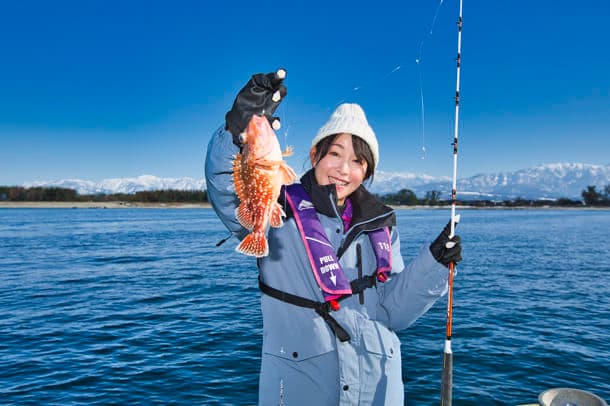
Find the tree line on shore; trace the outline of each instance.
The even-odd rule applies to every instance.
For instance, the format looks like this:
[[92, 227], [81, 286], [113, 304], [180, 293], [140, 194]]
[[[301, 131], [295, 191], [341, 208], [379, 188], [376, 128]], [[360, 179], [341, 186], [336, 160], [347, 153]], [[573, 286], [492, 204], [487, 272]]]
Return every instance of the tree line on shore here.
[[141, 191], [131, 194], [124, 193], [108, 194], [86, 194], [80, 195], [76, 190], [68, 188], [52, 187], [33, 187], [29, 188], [19, 187], [0, 186], [0, 201], [28, 201], [51, 202], [63, 201], [70, 202], [110, 202], [114, 201], [150, 203], [208, 203], [206, 190], [197, 191], [173, 190], [174, 189], [149, 191]]
[[[88, 194], [80, 195], [75, 189], [56, 187], [34, 187], [28, 188], [16, 186], [0, 186], [0, 201], [9, 201], [13, 202], [26, 201], [51, 202], [108, 202], [115, 201], [149, 203], [208, 203], [207, 190], [195, 191], [173, 190], [140, 191], [132, 194], [123, 193], [109, 194]], [[602, 191], [598, 191], [596, 186], [589, 186], [581, 192], [582, 200], [575, 200], [567, 198], [552, 200], [543, 199], [535, 200], [520, 198], [500, 201], [486, 200], [473, 200], [463, 201], [457, 203], [478, 207], [540, 207], [544, 206], [561, 207], [581, 207], [585, 206], [610, 207], [610, 185], [606, 185]], [[412, 190], [402, 188], [399, 192], [376, 195], [384, 204], [410, 206], [420, 205], [433, 206], [447, 206], [452, 203], [448, 200], [441, 199], [440, 191], [428, 191], [423, 198], [418, 198]]]
[[[552, 200], [548, 199], [527, 199], [519, 197], [514, 199], [509, 199], [500, 201], [496, 200], [483, 200], [485, 199], [462, 201], [458, 201], [457, 205], [465, 205], [477, 207], [541, 207], [545, 206], [560, 207], [581, 207], [585, 206], [594, 207], [610, 207], [610, 185], [606, 185], [600, 193], [595, 186], [589, 186], [581, 192], [582, 200], [576, 200], [568, 198], [561, 198]], [[438, 191], [428, 191], [423, 198], [418, 198], [414, 192], [408, 189], [401, 189], [399, 192], [382, 195], [376, 195], [382, 202], [389, 205], [397, 205], [412, 206], [416, 205], [437, 206], [447, 206], [451, 204], [450, 200], [441, 199]]]

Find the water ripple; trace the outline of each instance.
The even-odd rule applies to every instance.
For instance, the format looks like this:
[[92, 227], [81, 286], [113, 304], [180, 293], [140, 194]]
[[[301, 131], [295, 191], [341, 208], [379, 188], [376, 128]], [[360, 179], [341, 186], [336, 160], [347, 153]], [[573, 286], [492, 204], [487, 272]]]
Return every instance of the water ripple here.
[[[174, 404], [237, 405], [256, 404], [262, 328], [255, 264], [251, 259], [234, 253], [234, 240], [216, 248], [215, 243], [227, 235], [211, 210], [5, 210], [0, 218], [0, 395], [3, 403], [39, 405]], [[610, 305], [609, 266], [605, 265], [610, 249], [606, 231], [610, 228], [610, 212], [512, 211], [483, 210], [465, 212], [458, 231], [466, 241], [454, 292], [454, 404], [532, 404], [543, 390], [557, 386], [576, 386], [610, 399], [608, 320]], [[440, 303], [408, 330], [401, 332], [404, 377], [409, 405], [438, 403], [446, 304]], [[445, 225], [447, 213], [439, 211], [406, 211], [397, 213], [404, 259], [412, 258], [421, 243]]]

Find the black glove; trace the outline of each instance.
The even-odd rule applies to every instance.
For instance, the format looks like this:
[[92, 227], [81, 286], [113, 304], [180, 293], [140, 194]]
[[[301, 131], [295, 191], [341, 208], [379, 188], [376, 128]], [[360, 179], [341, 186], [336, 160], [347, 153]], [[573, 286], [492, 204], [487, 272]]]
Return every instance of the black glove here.
[[[455, 235], [451, 239], [449, 238], [451, 226], [449, 222], [439, 235], [431, 244], [429, 249], [434, 258], [440, 263], [446, 266], [448, 266], [450, 262], [457, 263], [462, 260], [461, 251], [462, 251], [461, 244], [461, 240], [459, 236]], [[455, 224], [457, 227], [457, 222]]]
[[279, 119], [273, 115], [279, 104], [286, 95], [287, 91], [286, 87], [282, 84], [287, 72], [283, 69], [278, 69], [278, 71], [266, 74], [259, 73], [254, 75], [240, 91], [237, 96], [230, 111], [228, 111], [225, 117], [226, 121], [226, 128], [233, 136], [233, 142], [238, 146], [242, 145], [239, 135], [244, 132], [253, 114], [260, 115], [265, 115], [274, 129], [279, 129]]

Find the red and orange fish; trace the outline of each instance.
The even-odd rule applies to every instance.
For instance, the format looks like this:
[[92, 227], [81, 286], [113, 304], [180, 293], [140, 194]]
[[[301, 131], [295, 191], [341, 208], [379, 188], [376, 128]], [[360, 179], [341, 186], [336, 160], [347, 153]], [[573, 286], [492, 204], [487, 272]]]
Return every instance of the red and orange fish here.
[[269, 250], [266, 235], [267, 224], [275, 228], [283, 226], [282, 218], [285, 214], [282, 208], [277, 202], [282, 185], [293, 183], [296, 178], [295, 172], [283, 161], [283, 157], [291, 155], [292, 151], [289, 146], [282, 152], [277, 138], [266, 117], [253, 115], [246, 130], [242, 135], [242, 142], [244, 146], [241, 153], [237, 155], [233, 163], [233, 179], [235, 188], [240, 204], [236, 210], [236, 217], [242, 226], [251, 231], [241, 242], [237, 247], [236, 251], [256, 257], [262, 257], [268, 255]]

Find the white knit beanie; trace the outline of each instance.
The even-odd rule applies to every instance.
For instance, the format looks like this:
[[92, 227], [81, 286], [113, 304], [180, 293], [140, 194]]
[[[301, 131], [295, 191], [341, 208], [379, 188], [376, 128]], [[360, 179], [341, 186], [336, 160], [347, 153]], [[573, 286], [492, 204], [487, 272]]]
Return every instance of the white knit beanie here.
[[357, 136], [366, 142], [371, 150], [373, 157], [375, 170], [378, 166], [379, 156], [378, 142], [374, 132], [368, 123], [364, 111], [358, 104], [345, 103], [338, 106], [329, 119], [318, 131], [312, 142], [312, 147], [316, 146], [321, 140], [331, 135], [343, 133], [348, 133]]

